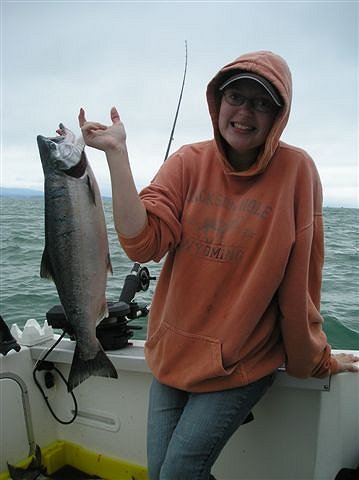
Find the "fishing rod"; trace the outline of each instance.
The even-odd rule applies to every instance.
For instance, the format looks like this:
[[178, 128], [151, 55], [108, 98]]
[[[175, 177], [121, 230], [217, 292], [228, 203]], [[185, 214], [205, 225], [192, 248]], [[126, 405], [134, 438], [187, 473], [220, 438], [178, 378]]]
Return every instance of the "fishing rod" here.
[[187, 41], [185, 41], [185, 62], [183, 78], [182, 85], [179, 98], [176, 112], [172, 129], [164, 160], [165, 162], [168, 157], [171, 144], [174, 138], [173, 136], [174, 134], [176, 124], [180, 106], [182, 98], [185, 82], [187, 69], [188, 51], [187, 46]]

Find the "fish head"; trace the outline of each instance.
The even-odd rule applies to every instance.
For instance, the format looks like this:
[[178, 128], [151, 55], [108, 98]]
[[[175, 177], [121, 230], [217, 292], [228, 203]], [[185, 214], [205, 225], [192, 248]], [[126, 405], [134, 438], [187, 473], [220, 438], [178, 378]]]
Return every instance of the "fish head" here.
[[52, 137], [47, 137], [40, 135], [37, 136], [37, 142], [43, 169], [45, 174], [54, 171], [67, 173], [67, 172], [75, 170], [77, 166], [84, 163], [84, 149], [85, 145], [82, 139], [76, 141], [75, 135], [61, 124], [60, 124], [58, 132], [60, 136]]

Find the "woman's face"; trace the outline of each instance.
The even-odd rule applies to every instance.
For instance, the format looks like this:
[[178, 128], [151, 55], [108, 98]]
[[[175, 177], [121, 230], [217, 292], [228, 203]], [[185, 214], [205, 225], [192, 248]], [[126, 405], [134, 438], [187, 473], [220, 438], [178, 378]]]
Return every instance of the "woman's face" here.
[[[271, 96], [259, 83], [254, 80], [248, 79], [241, 79], [228, 86], [224, 90], [220, 108], [218, 124], [220, 133], [228, 145], [227, 154], [232, 165], [239, 170], [244, 170], [250, 167], [255, 161], [261, 147], [265, 142], [268, 134], [274, 122], [278, 109]], [[243, 102], [240, 106], [234, 104], [237, 104]]]

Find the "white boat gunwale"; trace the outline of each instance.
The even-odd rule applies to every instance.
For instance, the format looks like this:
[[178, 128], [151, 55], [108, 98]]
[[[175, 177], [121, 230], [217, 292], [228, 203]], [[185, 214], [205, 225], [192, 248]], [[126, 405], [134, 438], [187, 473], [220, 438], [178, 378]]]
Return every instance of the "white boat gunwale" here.
[[[254, 410], [255, 421], [241, 427], [230, 440], [215, 465], [213, 474], [221, 480], [300, 480], [333, 480], [340, 468], [356, 468], [359, 461], [359, 374], [343, 373], [322, 379], [297, 379], [280, 370], [273, 386]], [[25, 381], [29, 394], [35, 439], [42, 448], [57, 439], [64, 439], [109, 456], [118, 457], [144, 466], [146, 461], [146, 441], [147, 393], [152, 377], [144, 358], [144, 341], [133, 340], [133, 346], [106, 352], [120, 374], [118, 380], [92, 376], [73, 391], [77, 397], [81, 414], [72, 425], [60, 425], [51, 416], [32, 378], [32, 371], [37, 361], [42, 358], [55, 341], [50, 341], [22, 348], [20, 352], [11, 351], [4, 357], [0, 357], [0, 372], [13, 372]], [[13, 464], [27, 456], [26, 430], [21, 405], [20, 389], [11, 380], [0, 383], [2, 433], [0, 439], [0, 471], [6, 470], [6, 460]], [[64, 338], [46, 359], [56, 365], [67, 378], [71, 364], [75, 342]], [[63, 414], [71, 414], [72, 403], [64, 385], [56, 379], [56, 387], [47, 392], [57, 411]]]

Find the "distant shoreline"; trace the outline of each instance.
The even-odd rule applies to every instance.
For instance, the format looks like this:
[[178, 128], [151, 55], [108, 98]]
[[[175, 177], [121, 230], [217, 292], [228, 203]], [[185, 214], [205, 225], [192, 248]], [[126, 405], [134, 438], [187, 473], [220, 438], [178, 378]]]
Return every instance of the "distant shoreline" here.
[[43, 197], [44, 193], [41, 191], [25, 188], [16, 188], [0, 187], [0, 196], [25, 197]]
[[[4, 187], [0, 187], [0, 197], [26, 198], [34, 198], [43, 197], [44, 195], [43, 191], [40, 191], [27, 188], [18, 188]], [[332, 205], [324, 205], [323, 209], [324, 208], [339, 208], [358, 209], [359, 207], [352, 206]], [[107, 194], [103, 194], [101, 198], [108, 199], [113, 198]]]
[[[18, 188], [0, 187], [0, 197], [24, 198], [43, 198], [45, 192], [36, 190], [25, 188]], [[102, 195], [102, 198], [111, 198], [110, 196], [106, 195]]]

